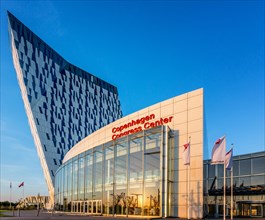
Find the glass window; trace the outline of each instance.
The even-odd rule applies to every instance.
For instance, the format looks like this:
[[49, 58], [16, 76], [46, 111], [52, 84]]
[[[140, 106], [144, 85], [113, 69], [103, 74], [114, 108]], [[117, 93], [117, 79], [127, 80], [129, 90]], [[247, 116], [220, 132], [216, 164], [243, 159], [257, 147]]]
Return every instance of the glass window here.
[[88, 153], [85, 157], [85, 200], [92, 200], [92, 188], [93, 172], [93, 155], [91, 151], [88, 151]]
[[64, 183], [63, 192], [63, 211], [68, 211], [68, 197], [67, 199], [68, 193], [67, 188], [68, 176], [67, 167], [67, 163], [63, 168], [64, 175], [63, 178], [63, 185]]
[[217, 176], [219, 177], [223, 177], [224, 175], [224, 165], [223, 164], [219, 164], [215, 166], [217, 166], [217, 174], [218, 172]]
[[127, 151], [128, 145], [127, 147], [127, 142], [121, 142], [123, 143], [118, 143], [116, 146], [116, 155], [117, 153], [115, 160], [115, 181], [116, 185], [118, 184], [122, 185], [126, 184], [127, 180], [127, 174], [126, 176], [127, 170]]
[[210, 165], [209, 163], [208, 167], [209, 171], [209, 178], [214, 178], [215, 176], [215, 166], [217, 165]]
[[129, 173], [129, 187], [128, 191], [129, 199], [129, 214], [137, 215], [141, 215], [142, 208], [143, 186], [143, 169], [142, 171], [143, 163], [143, 140], [142, 133], [137, 133], [136, 135], [132, 135], [130, 139], [129, 145], [130, 147]]
[[67, 180], [68, 184], [67, 184], [68, 186], [68, 201], [71, 201], [72, 199], [72, 180], [73, 174], [72, 165], [72, 161], [68, 163], [67, 167], [68, 171], [67, 170], [68, 174], [68, 182]]
[[259, 175], [255, 176], [251, 176], [251, 185], [263, 185], [265, 182], [265, 175]]
[[128, 150], [127, 138], [119, 141], [116, 145], [115, 167], [114, 177], [115, 179], [115, 192], [114, 190], [115, 198], [115, 214], [125, 214], [126, 212], [126, 206], [127, 186], [127, 148]]
[[154, 153], [158, 153], [160, 152], [161, 138], [161, 134], [156, 132], [160, 132], [161, 131], [161, 127], [155, 129], [151, 129], [150, 131], [145, 132], [145, 154]]
[[239, 178], [239, 183], [240, 185], [238, 186], [250, 186], [251, 184], [251, 180], [250, 175], [249, 177], [245, 177]]
[[160, 191], [160, 184], [161, 180], [160, 171], [161, 146], [161, 127], [153, 129], [148, 132], [146, 132], [145, 141], [144, 164], [144, 198], [143, 202], [144, 207], [143, 214], [145, 215], [160, 216], [160, 200], [161, 196]]
[[94, 160], [93, 167], [94, 165], [93, 180], [93, 194], [92, 196], [93, 200], [97, 200], [102, 198], [102, 177], [103, 159], [102, 146], [98, 146], [100, 147], [96, 147], [94, 151]]
[[155, 153], [157, 154], [149, 154], [145, 155], [145, 176], [144, 181], [145, 179], [144, 190], [144, 207], [146, 207], [146, 210], [149, 215], [159, 216], [160, 214], [160, 201], [161, 197], [160, 184], [160, 153]]
[[251, 173], [251, 160], [249, 159], [243, 159], [245, 160], [241, 160], [240, 163], [240, 175], [250, 175]]
[[224, 186], [224, 178], [217, 178], [216, 182], [217, 180], [217, 188], [220, 189]]
[[84, 200], [84, 157], [80, 157], [79, 160], [78, 176], [78, 200]]
[[78, 161], [77, 159], [73, 161], [73, 200], [77, 200], [78, 198]]
[[67, 166], [66, 164], [63, 168], [64, 174], [64, 178], [63, 183], [64, 181], [63, 192], [65, 192], [66, 194], [67, 190], [67, 183], [68, 177]]
[[252, 158], [252, 173], [254, 174], [265, 173], [265, 157], [261, 157], [257, 158]]
[[237, 177], [233, 177], [233, 182], [235, 187], [237, 187], [241, 184], [239, 182], [239, 178]]
[[203, 165], [203, 175], [204, 179], [207, 179], [208, 177], [208, 164], [206, 163], [204, 164]]
[[106, 144], [104, 151], [105, 162], [104, 165], [104, 186], [103, 203], [104, 211], [103, 209], [104, 214], [112, 214], [114, 210], [112, 207], [113, 207], [114, 187], [113, 181], [114, 163], [114, 147], [112, 146], [113, 142], [109, 142], [111, 143]]
[[[217, 188], [216, 187], [216, 183], [217, 185], [216, 181], [217, 180], [215, 180], [211, 178], [211, 179], [208, 180], [208, 189], [211, 189], [212, 184], [213, 186], [213, 189]], [[214, 183], [215, 184], [213, 184], [213, 183]]]
[[233, 175], [235, 176], [239, 176], [239, 162], [240, 161], [236, 160], [234, 161], [233, 162]]

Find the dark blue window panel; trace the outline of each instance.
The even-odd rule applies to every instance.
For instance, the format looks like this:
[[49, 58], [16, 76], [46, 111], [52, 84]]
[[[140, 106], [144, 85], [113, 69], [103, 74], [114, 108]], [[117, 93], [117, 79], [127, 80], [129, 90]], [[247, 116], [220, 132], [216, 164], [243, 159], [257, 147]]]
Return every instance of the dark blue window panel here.
[[[38, 112], [34, 108], [39, 108], [40, 114], [44, 114], [45, 117], [39, 117], [35, 121], [38, 133], [42, 133], [45, 127], [45, 133], [39, 137], [42, 143], [50, 143], [49, 148], [43, 145], [44, 155], [48, 166], [53, 164], [50, 149], [54, 149], [50, 145], [56, 145], [60, 150], [61, 160], [70, 148], [74, 146], [77, 142], [101, 127], [121, 117], [120, 104], [118, 98], [117, 89], [112, 85], [69, 63], [24, 25], [8, 12], [10, 26], [9, 31], [16, 32], [13, 36], [18, 35], [18, 41], [14, 41], [18, 52], [21, 58], [26, 57], [18, 61], [21, 68], [24, 79], [24, 83], [28, 92], [28, 97], [33, 113]], [[50, 174], [52, 177], [59, 164], [57, 160], [57, 166], [54, 165], [50, 169]], [[107, 109], [112, 109], [112, 114], [105, 114]], [[23, 42], [24, 44], [24, 50], [19, 51]], [[50, 139], [54, 136], [57, 138], [52, 138], [52, 143]], [[108, 95], [103, 94], [104, 90]], [[21, 41], [23, 35], [24, 42]], [[32, 47], [32, 52], [28, 49]], [[106, 105], [106, 109], [102, 108]], [[42, 52], [43, 56], [40, 56]]]

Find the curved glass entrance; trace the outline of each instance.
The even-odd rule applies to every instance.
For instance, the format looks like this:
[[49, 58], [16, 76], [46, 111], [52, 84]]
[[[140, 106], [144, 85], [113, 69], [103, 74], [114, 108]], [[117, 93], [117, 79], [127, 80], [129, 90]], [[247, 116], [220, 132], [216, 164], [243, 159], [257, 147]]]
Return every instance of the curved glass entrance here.
[[56, 183], [55, 187], [57, 192], [55, 196], [56, 208], [57, 210], [91, 214], [122, 215], [157, 216], [162, 216], [163, 212], [162, 207], [164, 207], [168, 197], [167, 195], [168, 191], [167, 175], [168, 167], [166, 158], [168, 134], [165, 127], [161, 126], [136, 133], [126, 137], [115, 140], [89, 150], [75, 157], [68, 161], [60, 168], [56, 174]]

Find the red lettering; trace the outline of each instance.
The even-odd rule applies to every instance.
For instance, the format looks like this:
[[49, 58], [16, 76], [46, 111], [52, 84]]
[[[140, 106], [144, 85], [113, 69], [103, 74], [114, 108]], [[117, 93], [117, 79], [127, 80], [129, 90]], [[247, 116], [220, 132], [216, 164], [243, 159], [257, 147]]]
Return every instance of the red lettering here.
[[155, 118], [155, 114], [151, 114], [150, 117], [149, 121], [150, 120], [151, 120]]
[[[112, 128], [112, 133], [116, 133], [119, 132], [119, 134], [116, 134], [112, 136], [112, 140], [115, 140], [121, 137], [138, 132], [142, 131], [144, 129], [154, 128], [154, 127], [169, 123], [170, 122], [172, 122], [173, 116], [171, 116], [167, 118], [161, 118], [158, 120], [151, 122], [147, 122], [154, 119], [155, 119], [155, 114], [152, 114], [148, 115], [139, 119], [133, 120], [132, 120], [129, 122], [118, 127], [116, 127]], [[138, 125], [139, 124], [144, 124], [142, 129], [142, 126], [139, 126], [139, 127], [127, 130], [127, 129], [136, 125]], [[126, 130], [123, 132], [121, 131]]]

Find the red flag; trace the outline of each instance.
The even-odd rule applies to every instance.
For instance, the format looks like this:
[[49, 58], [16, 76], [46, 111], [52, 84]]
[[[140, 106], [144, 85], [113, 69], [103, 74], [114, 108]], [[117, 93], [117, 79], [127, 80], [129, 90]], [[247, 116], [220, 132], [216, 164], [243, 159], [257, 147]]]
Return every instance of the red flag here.
[[224, 164], [225, 160], [226, 145], [226, 141], [225, 136], [224, 136], [220, 138], [216, 141], [214, 146], [212, 150], [212, 159], [211, 164]]
[[184, 145], [183, 157], [183, 161], [184, 165], [189, 165], [190, 163], [190, 143], [188, 143]]
[[21, 188], [20, 187], [24, 186], [24, 182], [23, 182], [17, 187]]

